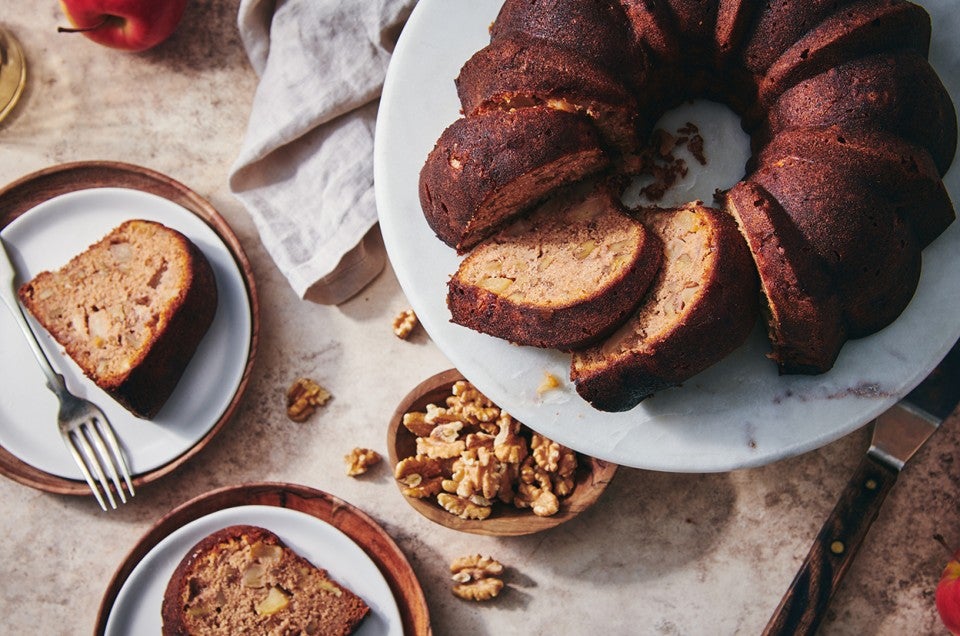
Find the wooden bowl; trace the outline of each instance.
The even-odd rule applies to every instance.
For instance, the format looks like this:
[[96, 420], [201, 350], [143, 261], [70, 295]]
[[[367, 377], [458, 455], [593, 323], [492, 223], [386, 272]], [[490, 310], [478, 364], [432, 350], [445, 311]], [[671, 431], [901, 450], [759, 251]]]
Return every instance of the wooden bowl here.
[[[540, 517], [528, 509], [518, 509], [511, 505], [495, 502], [490, 516], [484, 520], [463, 519], [442, 509], [434, 497], [419, 499], [402, 495], [413, 508], [432, 521], [455, 530], [482, 535], [511, 536], [531, 534], [555, 527], [573, 518], [595, 503], [612, 479], [618, 465], [578, 453], [578, 467], [575, 474], [576, 486], [570, 496], [560, 499], [560, 510], [552, 516]], [[437, 374], [423, 381], [401, 400], [392, 416], [387, 435], [387, 447], [391, 470], [396, 466], [399, 460], [416, 454], [416, 436], [402, 424], [404, 413], [425, 410], [428, 403], [443, 405], [446, 398], [451, 395], [451, 388], [454, 383], [465, 378], [455, 368]]]

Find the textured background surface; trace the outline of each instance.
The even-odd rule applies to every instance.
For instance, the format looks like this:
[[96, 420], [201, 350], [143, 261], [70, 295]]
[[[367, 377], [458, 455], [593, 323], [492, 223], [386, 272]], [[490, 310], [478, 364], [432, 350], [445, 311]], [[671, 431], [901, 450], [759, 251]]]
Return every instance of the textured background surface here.
[[[355, 504], [379, 521], [407, 554], [425, 590], [436, 634], [583, 633], [596, 628], [615, 634], [759, 634], [868, 443], [867, 430], [859, 431], [820, 450], [766, 467], [721, 474], [671, 474], [621, 469], [599, 504], [576, 520], [541, 535], [503, 539], [458, 534], [421, 519], [400, 496], [385, 464], [359, 480], [344, 476], [341, 457], [353, 446], [368, 446], [385, 453], [385, 430], [395, 404], [417, 382], [450, 365], [421, 330], [407, 343], [392, 336], [389, 322], [407, 303], [389, 268], [363, 293], [340, 307], [322, 307], [298, 300], [262, 249], [248, 215], [229, 192], [225, 180], [243, 134], [256, 79], [241, 48], [235, 25], [237, 1], [192, 1], [176, 35], [152, 52], [132, 55], [103, 48], [79, 36], [55, 33], [65, 21], [55, 3], [5, 2], [2, 19], [20, 38], [29, 60], [29, 85], [19, 107], [0, 127], [0, 182], [5, 184], [32, 171], [65, 161], [100, 159], [129, 161], [163, 172], [207, 197], [233, 227], [253, 265], [261, 300], [261, 346], [248, 390], [235, 418], [203, 453], [171, 475], [142, 489], [132, 503], [113, 513], [101, 513], [92, 499], [49, 495], [0, 478], [0, 561], [4, 575], [0, 595], [3, 633], [83, 634], [91, 632], [99, 603], [113, 572], [140, 536], [168, 510], [212, 488], [260, 480], [288, 481], [319, 488]], [[901, 476], [833, 603], [821, 634], [944, 634], [934, 610], [933, 591], [947, 556], [930, 535], [940, 531], [952, 545], [960, 545], [960, 462], [956, 461], [960, 421], [955, 415]], [[447, 565], [454, 557], [475, 552], [493, 555], [508, 566], [507, 589], [495, 603], [468, 605], [450, 595]], [[293, 423], [284, 416], [284, 390], [300, 374], [313, 377], [333, 392], [333, 400], [306, 423]]]

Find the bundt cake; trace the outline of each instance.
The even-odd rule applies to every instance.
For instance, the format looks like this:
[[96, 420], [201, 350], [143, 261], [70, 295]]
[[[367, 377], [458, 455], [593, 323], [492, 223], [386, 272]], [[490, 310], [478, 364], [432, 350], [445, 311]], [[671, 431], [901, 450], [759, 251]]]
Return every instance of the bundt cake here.
[[149, 419], [155, 416], [173, 392], [212, 321], [217, 307], [217, 290], [213, 270], [200, 249], [183, 234], [156, 222], [144, 220], [127, 220], [56, 271], [43, 271], [19, 288], [19, 300], [64, 349], [86, 376], [138, 417]]
[[320, 634], [332, 636], [346, 636], [354, 632], [371, 610], [359, 596], [330, 578], [327, 572], [299, 555], [270, 530], [258, 526], [234, 525], [212, 532], [193, 546], [177, 566], [166, 587], [161, 606], [162, 636], [206, 636], [248, 634], [275, 636], [290, 634]]
[[477, 246], [462, 262], [456, 274], [449, 280], [448, 305], [454, 322], [519, 344], [564, 349], [582, 348], [613, 330], [634, 310], [660, 266], [662, 250], [659, 240], [640, 223], [629, 217], [616, 196], [607, 188], [599, 187], [584, 193], [563, 193], [544, 203], [540, 208]]
[[743, 344], [757, 320], [758, 285], [748, 250], [733, 220], [725, 212], [695, 202], [676, 209], [651, 208], [640, 212], [643, 222], [659, 238], [664, 250], [663, 263], [637, 311], [613, 334], [600, 344], [572, 353], [571, 377], [578, 393], [596, 408], [607, 411], [626, 411], [661, 389], [678, 385], [718, 361]]
[[[901, 0], [506, 0], [490, 28], [490, 44], [465, 63], [456, 81], [464, 111], [461, 145], [509, 145], [509, 162], [521, 164], [515, 153], [526, 154], [525, 175], [551, 162], [532, 157], [541, 149], [528, 149], [521, 112], [557, 108], [576, 122], [596, 127], [608, 162], [597, 161], [589, 172], [625, 175], [625, 165], [614, 156], [629, 147], [623, 125], [630, 117], [616, 108], [612, 86], [627, 89], [641, 151], [657, 120], [667, 110], [690, 98], [714, 99], [730, 105], [751, 137], [753, 155], [741, 181], [716, 197], [719, 204], [744, 246], [735, 260], [743, 281], [759, 280], [760, 308], [771, 342], [771, 356], [782, 373], [821, 373], [831, 368], [846, 339], [868, 336], [895, 320], [913, 296], [921, 270], [921, 250], [935, 240], [955, 218], [954, 208], [941, 179], [952, 163], [957, 143], [957, 118], [952, 99], [926, 58], [931, 40], [931, 19], [922, 6]], [[665, 365], [650, 371], [661, 383], [627, 373], [595, 390], [588, 389], [586, 353], [577, 351], [571, 373], [580, 393], [599, 408], [627, 408], [652, 390], [678, 381]], [[423, 211], [440, 238], [466, 253], [477, 241], [462, 238], [476, 216], [481, 226], [491, 226], [466, 206], [440, 208], [430, 203], [463, 191], [463, 182], [433, 177]], [[510, 208], [524, 211], [576, 177], [549, 182], [540, 178], [524, 197], [521, 183], [509, 188]], [[590, 346], [595, 359], [603, 360], [598, 351], [616, 349], [631, 327], [625, 325], [605, 342]], [[497, 109], [515, 118], [513, 127], [489, 128]], [[681, 360], [704, 353], [695, 347], [689, 351], [662, 352], [663, 359]], [[435, 149], [421, 172], [421, 182], [436, 170]], [[486, 193], [490, 188], [479, 180], [466, 190]], [[684, 338], [675, 337], [665, 347], [687, 348]], [[660, 217], [646, 211], [640, 220], [649, 223]], [[669, 248], [660, 268], [671, 268]]]

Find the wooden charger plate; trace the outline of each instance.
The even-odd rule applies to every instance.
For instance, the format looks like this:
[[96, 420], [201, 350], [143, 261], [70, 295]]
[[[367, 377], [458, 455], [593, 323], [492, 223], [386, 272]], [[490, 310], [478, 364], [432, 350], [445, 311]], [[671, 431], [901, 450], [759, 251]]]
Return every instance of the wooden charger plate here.
[[[613, 478], [618, 465], [578, 453], [578, 467], [575, 474], [576, 487], [570, 496], [560, 499], [560, 510], [552, 516], [541, 517], [528, 510], [496, 502], [490, 516], [484, 520], [463, 519], [444, 510], [433, 498], [419, 499], [402, 495], [413, 508], [432, 521], [455, 530], [482, 535], [505, 536], [517, 536], [535, 533], [555, 527], [575, 517], [595, 503]], [[395, 409], [388, 428], [387, 445], [391, 468], [396, 466], [400, 459], [416, 455], [416, 436], [402, 424], [404, 414], [413, 411], [425, 411], [428, 404], [444, 405], [454, 383], [466, 379], [457, 369], [451, 369], [427, 378], [407, 394]]]
[[145, 534], [122, 562], [109, 584], [98, 611], [95, 634], [104, 635], [112, 608], [122, 587], [138, 563], [162, 540], [173, 532], [193, 521], [224, 509], [252, 505], [275, 506], [308, 514], [329, 524], [345, 534], [367, 554], [381, 572], [392, 592], [400, 613], [404, 633], [413, 636], [427, 636], [432, 634], [428, 609], [422, 589], [408, 560], [390, 536], [367, 514], [343, 500], [322, 491], [299, 485], [284, 483], [260, 483], [222, 488], [209, 492], [183, 504], [166, 515]]
[[[211, 428], [190, 449], [161, 466], [134, 476], [135, 488], [154, 481], [178, 468], [203, 449], [232, 416], [247, 386], [259, 339], [259, 303], [252, 270], [238, 239], [226, 221], [208, 201], [181, 183], [153, 170], [121, 162], [89, 161], [56, 165], [25, 176], [0, 189], [0, 229], [4, 228], [22, 215], [41, 203], [63, 194], [94, 188], [124, 188], [142, 191], [165, 198], [199, 217], [220, 237], [236, 264], [245, 284], [250, 301], [251, 321], [250, 349], [240, 382], [227, 407]], [[0, 473], [22, 484], [45, 491], [60, 494], [90, 496], [90, 489], [86, 482], [49, 474], [25, 462], [0, 445]]]

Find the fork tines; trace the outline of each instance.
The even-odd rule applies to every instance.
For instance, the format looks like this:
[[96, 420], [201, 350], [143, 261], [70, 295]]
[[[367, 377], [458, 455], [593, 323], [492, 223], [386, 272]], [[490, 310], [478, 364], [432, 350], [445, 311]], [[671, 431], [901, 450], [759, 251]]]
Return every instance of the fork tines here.
[[74, 427], [65, 438], [68, 447], [100, 506], [106, 512], [108, 501], [111, 508], [116, 509], [117, 505], [113, 492], [117, 493], [122, 504], [127, 502], [127, 495], [124, 491], [124, 482], [130, 498], [136, 494], [130, 477], [130, 472], [117, 439], [109, 423], [99, 417], [94, 417]]

